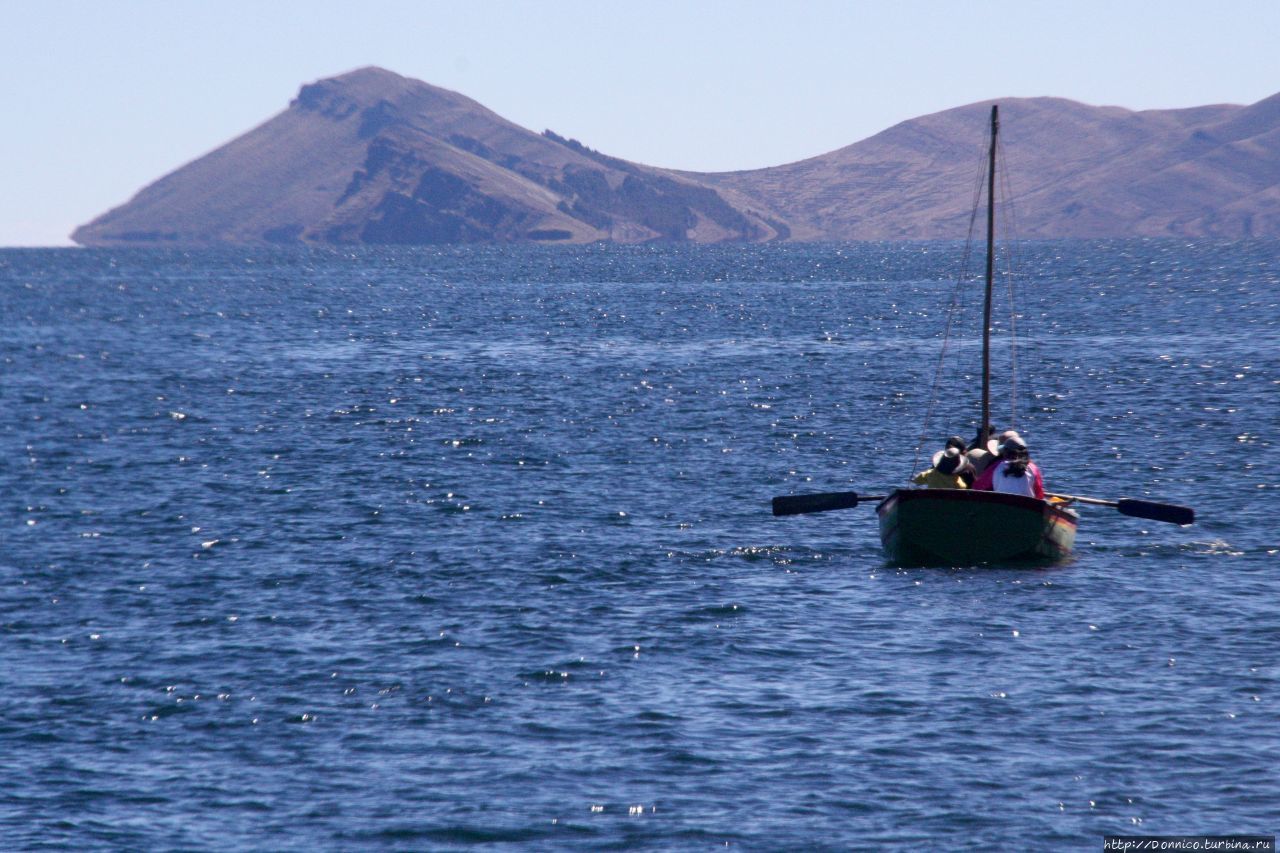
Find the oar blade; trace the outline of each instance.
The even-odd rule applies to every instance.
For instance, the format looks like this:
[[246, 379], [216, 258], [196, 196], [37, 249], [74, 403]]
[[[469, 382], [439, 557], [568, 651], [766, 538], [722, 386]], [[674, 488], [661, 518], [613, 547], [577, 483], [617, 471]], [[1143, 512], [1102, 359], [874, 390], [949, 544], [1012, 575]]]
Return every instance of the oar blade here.
[[855, 507], [859, 504], [859, 495], [854, 492], [838, 492], [836, 493], [819, 493], [804, 495], [780, 496], [772, 498], [772, 515], [779, 516], [812, 513]]
[[1189, 525], [1195, 522], [1195, 511], [1190, 507], [1146, 501], [1135, 499], [1120, 499], [1116, 504], [1118, 510], [1121, 514], [1180, 525]]

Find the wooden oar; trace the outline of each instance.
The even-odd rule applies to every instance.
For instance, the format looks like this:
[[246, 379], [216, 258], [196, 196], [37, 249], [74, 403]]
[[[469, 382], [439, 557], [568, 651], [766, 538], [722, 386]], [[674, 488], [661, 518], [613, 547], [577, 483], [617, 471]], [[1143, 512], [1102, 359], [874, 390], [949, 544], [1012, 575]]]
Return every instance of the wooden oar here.
[[1048, 493], [1049, 496], [1082, 503], [1115, 507], [1122, 514], [1134, 517], [1142, 518], [1181, 525], [1191, 525], [1195, 519], [1195, 511], [1190, 507], [1133, 499], [1121, 499], [1113, 501], [1087, 497]]
[[879, 501], [885, 499], [883, 495], [870, 496], [866, 495], [860, 496], [854, 492], [838, 492], [834, 493], [817, 493], [805, 495], [777, 496], [772, 499], [772, 515], [779, 516], [819, 512], [856, 507], [861, 501]]

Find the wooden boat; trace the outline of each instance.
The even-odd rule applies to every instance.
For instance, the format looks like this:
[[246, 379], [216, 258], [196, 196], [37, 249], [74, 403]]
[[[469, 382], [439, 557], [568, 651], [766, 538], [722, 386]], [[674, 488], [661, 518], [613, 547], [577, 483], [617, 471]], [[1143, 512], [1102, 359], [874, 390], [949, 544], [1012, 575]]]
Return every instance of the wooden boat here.
[[941, 489], [896, 489], [877, 507], [882, 544], [887, 560], [902, 566], [967, 566], [998, 563], [1029, 562], [1051, 563], [1065, 559], [1073, 548], [1078, 518], [1074, 511], [1044, 500], [1016, 495], [981, 491]]
[[[1045, 493], [1048, 500], [988, 491], [902, 488], [883, 495], [863, 495], [850, 491], [774, 496], [771, 511], [778, 517], [851, 508], [876, 500], [881, 542], [888, 561], [905, 566], [966, 566], [1061, 561], [1069, 556], [1074, 545], [1079, 516], [1069, 506], [1076, 503], [1114, 507], [1122, 515], [1180, 525], [1194, 524], [1195, 512], [1191, 507], [1125, 498], [1113, 501], [1083, 496]], [[990, 425], [992, 296], [994, 272], [994, 235], [998, 107], [991, 110], [990, 150], [987, 177], [987, 244], [983, 322], [981, 424]], [[978, 444], [985, 445], [990, 438], [985, 427]]]
[[[1028, 561], [1053, 562], [1067, 558], [1073, 548], [1078, 518], [1075, 512], [1058, 503], [1034, 498], [986, 491], [911, 488], [892, 490], [877, 507], [882, 546], [888, 561], [901, 565], [961, 566]], [[988, 168], [985, 292], [983, 316], [982, 407], [980, 424], [990, 424], [991, 370], [991, 323], [994, 268], [994, 238], [998, 107], [992, 106]], [[983, 444], [991, 437], [984, 433], [981, 438]]]

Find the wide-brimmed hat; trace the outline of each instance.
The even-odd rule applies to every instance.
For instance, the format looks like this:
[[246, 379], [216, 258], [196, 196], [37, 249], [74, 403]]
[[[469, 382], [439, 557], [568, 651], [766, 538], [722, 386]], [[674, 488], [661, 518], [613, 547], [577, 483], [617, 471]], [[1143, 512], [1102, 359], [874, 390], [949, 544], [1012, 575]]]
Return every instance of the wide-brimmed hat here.
[[[932, 467], [944, 473], [953, 474], [958, 474], [970, 465], [966, 456], [960, 452], [957, 448], [950, 446], [937, 452], [932, 457]], [[950, 471], [946, 471], [941, 468], [939, 464], [951, 460], [955, 460], [954, 465]]]
[[1006, 446], [1015, 447], [1023, 450], [1027, 450], [1027, 444], [1017, 431], [1013, 430], [1008, 430], [1000, 434], [999, 439], [994, 439], [988, 442], [988, 450], [995, 455], [1000, 455]]

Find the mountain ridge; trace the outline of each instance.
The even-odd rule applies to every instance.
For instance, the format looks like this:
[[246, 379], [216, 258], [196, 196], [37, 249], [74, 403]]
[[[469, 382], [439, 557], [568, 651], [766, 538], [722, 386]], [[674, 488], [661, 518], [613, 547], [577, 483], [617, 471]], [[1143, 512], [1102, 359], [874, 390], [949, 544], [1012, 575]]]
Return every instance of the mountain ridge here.
[[1246, 106], [1219, 104], [1171, 110], [1134, 111], [1115, 106], [1095, 107], [1060, 98], [1008, 98], [971, 104], [912, 119], [840, 149], [776, 167], [717, 173], [662, 169], [613, 157], [551, 132], [528, 131], [461, 94], [370, 66], [304, 85], [287, 108], [249, 131], [142, 188], [132, 199], [76, 229], [71, 239], [86, 246], [260, 244], [439, 244], [478, 242], [561, 242], [907, 240], [965, 236], [988, 111], [999, 102], [1011, 193], [1017, 200], [1023, 237], [1219, 237], [1280, 236], [1280, 94]]

